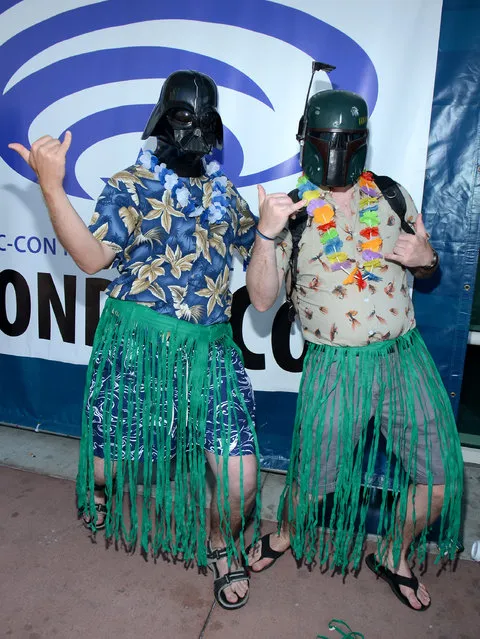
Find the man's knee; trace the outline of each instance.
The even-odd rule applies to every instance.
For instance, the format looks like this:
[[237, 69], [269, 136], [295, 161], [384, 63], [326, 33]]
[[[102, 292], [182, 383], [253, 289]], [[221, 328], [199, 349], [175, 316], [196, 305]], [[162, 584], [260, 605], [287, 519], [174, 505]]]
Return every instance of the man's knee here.
[[249, 499], [254, 495], [257, 489], [258, 463], [255, 455], [247, 455], [240, 457], [229, 457], [229, 467], [229, 492], [233, 498], [240, 495], [240, 476], [242, 476], [242, 487], [244, 498]]
[[[445, 484], [434, 484], [431, 488], [431, 496], [430, 501], [433, 507], [443, 506], [442, 505], [444, 501], [445, 489]], [[427, 495], [429, 491], [429, 485], [422, 483], [417, 483], [417, 490], [422, 489]]]
[[248, 455], [243, 458], [243, 487], [244, 493], [246, 497], [250, 498], [256, 493], [258, 484], [258, 463], [257, 459], [255, 455]]
[[[95, 455], [94, 460], [94, 482], [100, 486], [104, 486], [106, 483], [105, 466], [105, 462], [104, 458], [96, 457]], [[111, 462], [111, 469], [112, 477], [115, 477], [116, 473], [117, 462]]]
[[442, 504], [443, 504], [445, 492], [445, 486], [444, 484], [434, 485], [432, 487], [432, 503], [441, 505]]
[[106, 480], [105, 478], [104, 459], [98, 457], [94, 457], [94, 480], [96, 484], [100, 485], [104, 485]]

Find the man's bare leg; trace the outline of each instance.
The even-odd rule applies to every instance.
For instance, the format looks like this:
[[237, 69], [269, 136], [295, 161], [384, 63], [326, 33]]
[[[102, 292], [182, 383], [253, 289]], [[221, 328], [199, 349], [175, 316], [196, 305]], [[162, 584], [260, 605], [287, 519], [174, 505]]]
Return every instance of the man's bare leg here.
[[[106, 479], [105, 474], [105, 467], [104, 458], [94, 456], [94, 480], [95, 486], [102, 487], [94, 490], [94, 498], [95, 504], [105, 505], [106, 501], [105, 490]], [[97, 512], [96, 526], [101, 526], [104, 522], [106, 517], [105, 513]], [[112, 471], [115, 475], [116, 466], [115, 462], [112, 467]], [[84, 518], [85, 523], [88, 525], [90, 521]]]
[[[230, 457], [228, 461], [229, 501], [230, 510], [231, 532], [236, 539], [242, 526], [240, 478], [240, 463], [243, 463], [243, 476], [244, 516], [246, 517], [250, 511], [254, 502], [257, 488], [257, 461], [255, 455], [246, 455], [241, 458], [236, 456]], [[217, 490], [215, 483], [211, 503], [211, 519], [210, 542], [213, 549], [225, 548], [225, 542], [220, 530], [220, 518], [217, 500]], [[229, 602], [234, 603], [245, 596], [248, 590], [248, 581], [242, 580], [234, 583], [223, 591], [226, 598]], [[216, 482], [221, 481], [223, 464], [222, 460], [217, 464], [214, 453], [206, 452], [207, 459], [215, 477]], [[221, 577], [222, 576], [239, 568], [238, 562], [233, 561], [229, 568], [227, 558], [217, 561], [217, 567]]]
[[[292, 527], [288, 522], [288, 497], [284, 503], [282, 522], [279, 532], [275, 532], [268, 535], [269, 544], [271, 549], [277, 552], [284, 553], [290, 546], [290, 536]], [[251, 549], [248, 556], [250, 570], [253, 572], [260, 572], [277, 560], [267, 557], [262, 557], [262, 542], [260, 539]], [[295, 508], [295, 503], [293, 507]]]
[[[398, 565], [394, 566], [392, 547], [391, 543], [388, 549], [386, 557], [386, 566], [393, 572], [406, 577], [411, 577], [411, 570], [406, 557], [411, 542], [426, 526], [436, 520], [442, 512], [445, 485], [433, 485], [430, 510], [430, 516], [427, 523], [428, 501], [428, 485], [417, 484], [415, 490], [415, 525], [413, 521], [413, 486], [409, 490], [409, 498], [405, 523], [403, 530], [401, 554]], [[413, 608], [420, 609], [422, 604], [427, 606], [430, 602], [430, 597], [424, 585], [420, 583], [416, 597], [413, 590], [405, 586], [400, 586], [400, 590], [408, 599]]]

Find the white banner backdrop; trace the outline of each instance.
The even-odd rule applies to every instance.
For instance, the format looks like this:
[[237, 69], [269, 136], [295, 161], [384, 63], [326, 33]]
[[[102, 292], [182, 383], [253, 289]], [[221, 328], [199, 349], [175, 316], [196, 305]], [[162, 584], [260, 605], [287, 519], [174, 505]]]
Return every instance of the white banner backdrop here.
[[[299, 150], [295, 137], [310, 77], [312, 57], [337, 66], [331, 77], [318, 72], [311, 92], [332, 86], [361, 92], [371, 107], [369, 169], [395, 178], [410, 191], [418, 207], [421, 203], [442, 1], [364, 0], [361, 4], [348, 0], [247, 1], [234, 8], [213, 0], [199, 10], [196, 1], [184, 2], [184, 9], [142, 8], [142, 3], [131, 9], [129, 0], [58, 0], [45, 3], [28, 0], [19, 2], [0, 2], [0, 40], [6, 64], [1, 76], [0, 187], [2, 191], [2, 220], [0, 230], [0, 353], [82, 364], [89, 358], [85, 305], [86, 293], [93, 305], [99, 283], [79, 270], [57, 241], [37, 184], [5, 144], [15, 141], [30, 143], [45, 133], [58, 137], [71, 128], [74, 140], [69, 155], [67, 190], [73, 205], [87, 224], [93, 212], [95, 200], [109, 176], [135, 162], [141, 143], [140, 138], [148, 113], [158, 97], [163, 79], [176, 68], [197, 68], [213, 76], [219, 87], [220, 110], [227, 134], [224, 155], [226, 169], [256, 214], [258, 180], [270, 191], [290, 191], [296, 184], [296, 170], [291, 161]], [[270, 329], [279, 304], [262, 315], [250, 307], [243, 320], [243, 338], [248, 349], [265, 355], [265, 369], [249, 371], [256, 390], [295, 391], [299, 375], [281, 370], [271, 352]], [[291, 338], [291, 353], [298, 358], [303, 345], [297, 328]], [[232, 291], [244, 286], [244, 273], [237, 267], [232, 282]], [[115, 272], [103, 271], [95, 278], [112, 278]]]

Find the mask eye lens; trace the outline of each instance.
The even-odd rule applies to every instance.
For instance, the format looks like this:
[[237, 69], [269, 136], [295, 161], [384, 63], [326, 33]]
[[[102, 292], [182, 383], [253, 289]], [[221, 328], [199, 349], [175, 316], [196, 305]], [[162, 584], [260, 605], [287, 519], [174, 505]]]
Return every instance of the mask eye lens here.
[[188, 125], [192, 124], [193, 120], [193, 116], [190, 112], [185, 109], [180, 109], [171, 114], [170, 119], [174, 122], [180, 123], [182, 125]]
[[192, 114], [187, 111], [183, 110], [176, 112], [173, 117], [177, 120], [183, 124], [187, 124], [192, 121]]
[[331, 141], [333, 133], [326, 131], [314, 131], [312, 130], [308, 132], [308, 135], [316, 139], [321, 140], [327, 142], [327, 143]]
[[353, 132], [355, 133], [336, 131], [325, 131], [311, 130], [307, 133], [310, 137], [323, 142], [329, 145], [329, 148], [336, 149], [346, 149], [349, 143], [365, 138], [366, 136], [365, 132]]

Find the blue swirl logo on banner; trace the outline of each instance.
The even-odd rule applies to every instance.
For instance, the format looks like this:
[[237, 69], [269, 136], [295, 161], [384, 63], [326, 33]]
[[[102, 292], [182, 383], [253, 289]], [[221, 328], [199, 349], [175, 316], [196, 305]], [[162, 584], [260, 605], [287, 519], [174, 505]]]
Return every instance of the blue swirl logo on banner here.
[[[338, 68], [329, 75], [332, 86], [362, 94], [373, 113], [378, 93], [377, 73], [369, 57], [359, 45], [339, 30], [304, 12], [265, 0], [245, 0], [237, 6], [218, 0], [181, 3], [133, 3], [127, 0], [109, 0], [76, 8], [50, 17], [25, 29], [9, 38], [2, 47], [0, 114], [0, 155], [11, 168], [29, 180], [35, 180], [33, 173], [15, 153], [7, 148], [8, 142], [17, 141], [29, 146], [29, 129], [37, 117], [50, 106], [87, 89], [118, 82], [164, 78], [174, 71], [183, 68], [196, 69], [213, 77], [219, 87], [227, 87], [260, 102], [273, 111], [275, 107], [264, 89], [255, 81], [235, 66], [220, 59], [228, 39], [215, 47], [216, 57], [212, 56], [211, 41], [204, 54], [183, 49], [162, 46], [161, 20], [196, 21], [200, 30], [203, 24], [226, 25], [264, 35], [289, 44], [314, 59], [334, 64]], [[128, 103], [102, 108], [101, 104], [92, 112], [67, 124], [73, 135], [73, 142], [67, 157], [67, 175], [65, 186], [68, 195], [91, 199], [75, 177], [76, 162], [87, 149], [107, 138], [124, 134], [139, 132], [148, 118], [154, 102], [133, 104], [130, 95]], [[223, 154], [225, 171], [237, 186], [242, 187], [287, 176], [298, 171], [298, 155], [279, 159], [273, 166], [265, 166], [259, 171], [243, 174], [244, 151], [235, 131], [225, 128], [225, 147]], [[128, 46], [122, 43], [120, 30], [118, 46], [106, 48], [90, 45], [90, 50], [65, 55], [68, 49], [63, 49], [63, 58], [57, 59], [53, 54], [46, 65], [37, 61], [60, 43], [105, 29], [124, 27], [140, 23], [152, 23], [149, 39]], [[258, 63], [272, 68], [278, 76], [282, 74], [273, 58]], [[4, 2], [4, 15], [7, 8], [22, 3]]]

